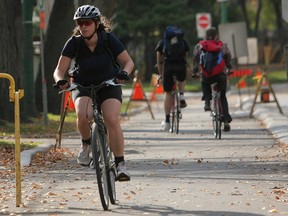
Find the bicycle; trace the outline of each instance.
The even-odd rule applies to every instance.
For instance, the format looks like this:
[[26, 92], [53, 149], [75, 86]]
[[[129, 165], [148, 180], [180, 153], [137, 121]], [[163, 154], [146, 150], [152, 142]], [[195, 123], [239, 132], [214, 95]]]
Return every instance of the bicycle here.
[[116, 166], [114, 162], [112, 153], [110, 150], [107, 139], [107, 130], [104, 123], [102, 113], [98, 106], [97, 96], [97, 92], [104, 87], [109, 86], [114, 86], [123, 85], [125, 84], [115, 83], [114, 79], [107, 80], [103, 82], [99, 85], [91, 85], [86, 87], [81, 85], [77, 83], [71, 83], [69, 88], [63, 90], [58, 93], [60, 93], [68, 91], [72, 91], [79, 88], [85, 90], [89, 91], [92, 100], [93, 112], [93, 121], [91, 129], [91, 138], [92, 156], [95, 167], [98, 187], [100, 197], [102, 206], [104, 210], [108, 210], [109, 206], [109, 198], [111, 203], [112, 204], [116, 204], [116, 189], [115, 185], [116, 173]]
[[171, 92], [173, 99], [171, 109], [171, 124], [170, 133], [172, 133], [175, 131], [177, 135], [179, 132], [179, 123], [181, 118], [182, 120], [182, 115], [180, 106], [179, 95], [179, 90], [177, 86], [177, 81], [175, 76], [173, 76], [173, 79], [174, 83], [172, 89], [172, 94]]
[[213, 83], [211, 86], [212, 92], [212, 101], [211, 114], [213, 127], [213, 131], [215, 139], [221, 139], [221, 129], [224, 115], [223, 114], [223, 110], [221, 100], [221, 91], [217, 83]]

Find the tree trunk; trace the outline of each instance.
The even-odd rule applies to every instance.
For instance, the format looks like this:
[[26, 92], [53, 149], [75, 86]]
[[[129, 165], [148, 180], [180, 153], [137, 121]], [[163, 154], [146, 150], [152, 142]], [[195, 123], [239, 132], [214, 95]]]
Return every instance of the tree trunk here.
[[[73, 16], [75, 8], [74, 7], [73, 1], [59, 0], [54, 2], [53, 8], [51, 12], [49, 22], [47, 28], [46, 34], [44, 37], [44, 73], [47, 86], [47, 96], [48, 112], [50, 112], [59, 114], [60, 107], [61, 97], [58, 93], [58, 91], [52, 88], [53, 82], [54, 84], [53, 73], [55, 68], [62, 49], [66, 41], [70, 36], [74, 27]], [[43, 106], [42, 101], [42, 80], [44, 80], [41, 76], [40, 65], [39, 68], [36, 80], [36, 94], [37, 108], [40, 112]]]
[[[23, 43], [22, 36], [22, 13], [21, 0], [2, 0], [0, 6], [0, 27], [2, 30], [0, 36], [0, 73], [5, 73], [9, 74], [14, 78], [15, 84], [15, 91], [18, 91], [20, 88], [23, 89], [22, 80], [22, 72], [23, 74], [22, 65], [23, 54], [22, 47]], [[1, 99], [0, 108], [0, 120], [14, 121], [14, 103], [9, 102], [9, 88], [10, 84], [8, 80], [1, 78], [0, 81], [0, 95]]]
[[258, 35], [259, 24], [261, 11], [262, 9], [262, 0], [259, 0], [258, 3], [258, 5], [257, 10], [255, 23], [256, 23], [254, 31], [254, 36], [257, 37]]

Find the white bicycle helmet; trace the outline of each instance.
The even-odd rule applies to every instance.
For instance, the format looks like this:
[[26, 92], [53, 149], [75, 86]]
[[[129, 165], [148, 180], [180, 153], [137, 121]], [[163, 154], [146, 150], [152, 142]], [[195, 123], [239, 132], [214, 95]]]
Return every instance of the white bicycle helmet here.
[[84, 6], [80, 6], [76, 11], [74, 15], [74, 20], [83, 19], [94, 19], [99, 20], [101, 15], [99, 9], [97, 7], [90, 5], [82, 5]]

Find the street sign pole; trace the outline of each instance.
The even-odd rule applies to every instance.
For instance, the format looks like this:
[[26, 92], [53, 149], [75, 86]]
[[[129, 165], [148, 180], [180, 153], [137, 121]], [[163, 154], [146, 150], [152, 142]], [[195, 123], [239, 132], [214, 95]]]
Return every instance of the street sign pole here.
[[42, 86], [42, 94], [43, 112], [43, 122], [45, 126], [48, 124], [48, 113], [47, 96], [47, 85], [45, 77], [44, 57], [44, 38], [43, 38], [45, 26], [45, 15], [43, 7], [44, 5], [44, 0], [38, 0], [38, 6], [40, 10], [40, 29], [41, 53], [41, 68]]

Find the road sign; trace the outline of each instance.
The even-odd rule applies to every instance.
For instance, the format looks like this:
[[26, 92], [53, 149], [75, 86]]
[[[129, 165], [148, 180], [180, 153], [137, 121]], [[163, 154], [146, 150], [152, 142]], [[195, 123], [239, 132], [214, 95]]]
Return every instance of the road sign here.
[[209, 24], [209, 21], [207, 16], [200, 16], [198, 21], [199, 23], [200, 28], [206, 29]]
[[205, 35], [206, 30], [210, 28], [211, 26], [211, 17], [210, 13], [197, 13], [196, 16], [196, 24], [198, 36], [199, 38], [203, 38]]

